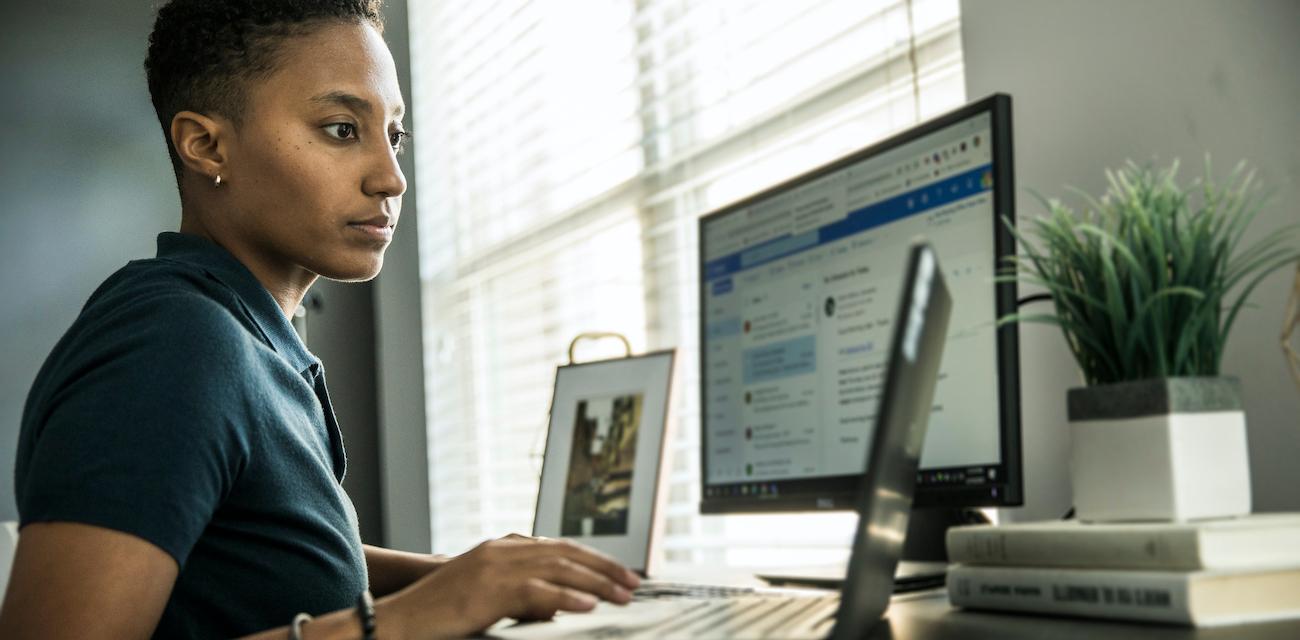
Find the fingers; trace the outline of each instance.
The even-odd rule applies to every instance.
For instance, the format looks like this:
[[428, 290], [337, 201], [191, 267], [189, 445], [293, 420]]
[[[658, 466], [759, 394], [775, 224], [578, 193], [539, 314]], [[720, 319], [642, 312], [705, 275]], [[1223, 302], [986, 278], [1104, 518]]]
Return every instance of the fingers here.
[[612, 580], [627, 589], [634, 589], [640, 585], [640, 579], [636, 574], [608, 556], [591, 548], [566, 540], [543, 539], [538, 541], [538, 545], [549, 550], [556, 555], [582, 565]]
[[596, 606], [597, 601], [593, 596], [537, 578], [526, 580], [522, 585], [521, 609], [512, 616], [523, 619], [545, 620], [553, 617], [558, 610], [581, 612], [589, 611]]
[[567, 540], [537, 539], [516, 536], [485, 542], [467, 555], [472, 563], [480, 566], [481, 575], [492, 576], [500, 586], [507, 587], [514, 597], [499, 602], [511, 617], [544, 618], [552, 616], [557, 610], [586, 611], [596, 605], [596, 596], [621, 605], [632, 600], [631, 590], [639, 586], [639, 577], [602, 553]]
[[599, 596], [609, 601], [624, 605], [631, 600], [631, 592], [615, 582], [609, 577], [575, 561], [561, 555], [550, 555], [537, 558], [532, 562], [538, 567], [536, 575], [553, 584], [568, 587]]

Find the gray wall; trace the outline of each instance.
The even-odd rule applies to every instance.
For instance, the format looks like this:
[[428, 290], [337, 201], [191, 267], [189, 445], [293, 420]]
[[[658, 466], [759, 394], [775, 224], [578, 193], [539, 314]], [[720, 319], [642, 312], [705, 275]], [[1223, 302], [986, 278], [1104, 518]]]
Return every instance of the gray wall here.
[[[1294, 67], [1300, 59], [1300, 4], [1291, 0], [1144, 0], [1065, 1], [963, 0], [961, 10], [968, 97], [973, 99], [1000, 90], [1012, 94], [1019, 219], [1042, 213], [1025, 188], [1064, 197], [1063, 185], [1074, 185], [1095, 194], [1105, 188], [1102, 170], [1130, 159], [1164, 163], [1181, 156], [1185, 180], [1199, 174], [1203, 154], [1209, 151], [1224, 174], [1241, 158], [1250, 161], [1275, 194], [1272, 207], [1256, 221], [1254, 236], [1300, 218], [1300, 76]], [[1252, 298], [1259, 306], [1240, 315], [1225, 357], [1225, 373], [1240, 376], [1245, 387], [1255, 511], [1300, 510], [1300, 393], [1289, 378], [1279, 341], [1283, 310], [1294, 270], [1270, 278]], [[1022, 328], [1027, 508], [1005, 512], [1012, 519], [1058, 518], [1071, 503], [1065, 464], [1066, 441], [1063, 391], [1080, 380], [1057, 331], [1044, 327]]]
[[[42, 362], [93, 290], [107, 275], [133, 258], [153, 256], [155, 234], [179, 226], [179, 205], [161, 131], [152, 112], [142, 66], [155, 3], [123, 0], [53, 0], [9, 8], [0, 24], [0, 82], [6, 92], [0, 110], [5, 132], [0, 137], [0, 274], [0, 398], [0, 520], [17, 519], [13, 496], [13, 459], [24, 398]], [[309, 346], [324, 362], [349, 453], [349, 472], [345, 484], [357, 507], [363, 540], [378, 543], [384, 540], [380, 479], [375, 360], [374, 284], [321, 283], [313, 290], [323, 298], [322, 308], [309, 319]], [[395, 55], [405, 60], [405, 7], [397, 0], [399, 12], [389, 18], [389, 32], [397, 36]], [[413, 219], [413, 198], [405, 211]], [[418, 477], [422, 483], [428, 476], [421, 467]]]
[[147, 2], [64, 1], [28, 3], [21, 8], [8, 8], [0, 25], [0, 83], [6, 94], [0, 105], [5, 132], [0, 138], [0, 272], [0, 364], [0, 520], [17, 519], [13, 496], [13, 460], [23, 401], [44, 358], [73, 320], [90, 293], [107, 275], [131, 259], [153, 254], [155, 233], [179, 225], [179, 205], [160, 130], [149, 102], [142, 66], [152, 17]]

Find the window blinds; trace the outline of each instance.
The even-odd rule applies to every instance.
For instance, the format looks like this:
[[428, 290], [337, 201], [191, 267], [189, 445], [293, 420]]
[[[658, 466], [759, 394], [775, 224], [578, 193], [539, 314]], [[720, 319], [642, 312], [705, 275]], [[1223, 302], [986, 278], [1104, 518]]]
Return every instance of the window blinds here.
[[[833, 562], [845, 556], [853, 521], [848, 514], [699, 517], [698, 315], [696, 225], [699, 216], [964, 102], [957, 0], [833, 0], [794, 2], [775, 0], [504, 0], [475, 3], [415, 0], [410, 4], [416, 179], [420, 180], [421, 254], [433, 543], [436, 552], [457, 553], [486, 538], [530, 529], [553, 377], [573, 335], [604, 329], [626, 334], [637, 351], [677, 346], [668, 503], [660, 545], [661, 561], [772, 565], [768, 551], [778, 545], [788, 563]], [[583, 359], [621, 355], [621, 345], [591, 345]]]

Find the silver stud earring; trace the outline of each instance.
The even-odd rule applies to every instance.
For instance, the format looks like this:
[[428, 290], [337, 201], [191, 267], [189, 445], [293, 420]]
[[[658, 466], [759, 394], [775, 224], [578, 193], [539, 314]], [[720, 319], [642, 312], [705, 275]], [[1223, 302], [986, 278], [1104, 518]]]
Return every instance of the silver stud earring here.
[[220, 174], [216, 174], [214, 181], [214, 188], [220, 188], [222, 184], [222, 178]]

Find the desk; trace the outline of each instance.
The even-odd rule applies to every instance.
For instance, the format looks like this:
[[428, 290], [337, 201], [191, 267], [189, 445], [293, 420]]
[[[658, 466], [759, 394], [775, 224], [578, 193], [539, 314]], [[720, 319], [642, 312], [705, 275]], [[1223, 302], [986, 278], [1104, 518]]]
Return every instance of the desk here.
[[[882, 622], [872, 629], [868, 640], [1091, 640], [1095, 639], [1180, 640], [1300, 640], [1300, 619], [1277, 622], [1199, 629], [1178, 626], [1090, 619], [962, 610], [951, 607], [944, 587], [894, 596]], [[756, 581], [753, 577], [733, 570], [714, 572], [714, 578], [723, 578], [710, 583], [734, 586], [750, 586]], [[527, 637], [552, 639], [574, 637], [578, 629], [544, 626], [550, 623], [543, 623]], [[510, 628], [515, 622], [507, 620], [487, 631], [487, 637], [505, 637], [499, 632]], [[676, 576], [677, 581], [692, 581], [681, 579], [688, 576]], [[579, 619], [584, 614], [569, 614]]]
[[[949, 604], [945, 588], [896, 595], [892, 598], [885, 620], [872, 631], [871, 640], [1040, 640], [1124, 639], [1159, 640], [1300, 640], [1300, 619], [1277, 622], [1199, 629], [1170, 625], [980, 611], [956, 609]], [[763, 586], [751, 570], [733, 568], [689, 571], [667, 576], [667, 580], [736, 586]]]
[[1073, 640], [1102, 638], [1156, 640], [1300, 640], [1300, 619], [1279, 622], [1199, 629], [1155, 624], [1133, 623], [1077, 618], [1069, 618], [960, 610], [950, 606], [944, 588], [928, 591], [894, 596], [886, 615], [886, 620], [872, 632], [871, 640], [915, 640], [984, 639], [1013, 640], [1024, 639]]

